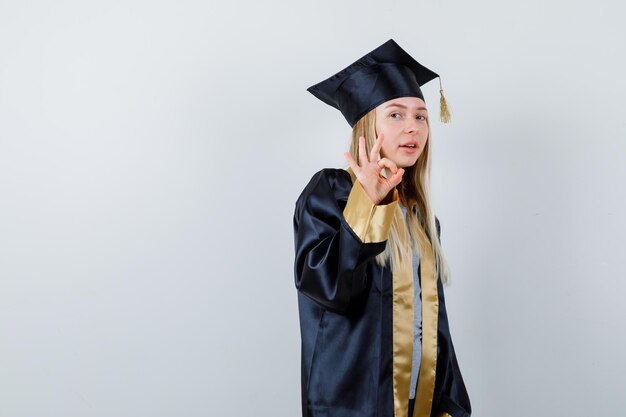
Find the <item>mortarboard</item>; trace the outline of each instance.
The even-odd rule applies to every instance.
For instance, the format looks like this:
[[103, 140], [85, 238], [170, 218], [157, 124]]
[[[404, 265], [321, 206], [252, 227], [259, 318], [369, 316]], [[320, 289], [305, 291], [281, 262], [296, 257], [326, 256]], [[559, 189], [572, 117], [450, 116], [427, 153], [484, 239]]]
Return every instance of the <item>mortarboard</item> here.
[[402, 97], [417, 97], [425, 101], [420, 86], [435, 78], [439, 78], [440, 82], [440, 118], [443, 123], [448, 123], [451, 119], [447, 103], [444, 97], [439, 75], [419, 63], [400, 47], [393, 39], [389, 40], [331, 77], [306, 89], [313, 95], [327, 104], [341, 111], [351, 127], [370, 110], [391, 99]]

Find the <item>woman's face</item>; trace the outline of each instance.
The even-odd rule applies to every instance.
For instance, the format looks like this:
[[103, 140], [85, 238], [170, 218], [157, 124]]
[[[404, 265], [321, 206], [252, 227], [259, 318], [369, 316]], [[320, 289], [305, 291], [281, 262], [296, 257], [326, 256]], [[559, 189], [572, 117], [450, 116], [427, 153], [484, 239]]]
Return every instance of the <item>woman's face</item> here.
[[383, 133], [384, 137], [381, 149], [381, 157], [385, 157], [395, 162], [398, 168], [410, 167], [416, 163], [424, 148], [428, 137], [427, 111], [424, 100], [414, 97], [402, 97], [387, 101], [376, 107], [376, 120], [375, 125], [377, 134]]

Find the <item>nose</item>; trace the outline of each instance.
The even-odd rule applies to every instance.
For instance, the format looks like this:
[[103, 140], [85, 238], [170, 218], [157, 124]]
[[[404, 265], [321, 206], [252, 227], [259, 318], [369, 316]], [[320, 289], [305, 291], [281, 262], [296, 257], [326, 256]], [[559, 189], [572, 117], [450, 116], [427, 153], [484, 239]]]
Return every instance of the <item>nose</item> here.
[[419, 122], [415, 119], [409, 119], [406, 126], [406, 133], [413, 134], [417, 132], [419, 127]]

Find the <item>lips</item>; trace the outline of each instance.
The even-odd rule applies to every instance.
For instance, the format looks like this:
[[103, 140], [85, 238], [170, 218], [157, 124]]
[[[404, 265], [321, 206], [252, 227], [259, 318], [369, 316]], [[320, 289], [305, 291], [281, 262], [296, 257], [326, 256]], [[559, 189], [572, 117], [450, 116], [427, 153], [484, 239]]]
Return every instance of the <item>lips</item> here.
[[[415, 148], [417, 148], [417, 142], [413, 141], [410, 141], [400, 145], [400, 147]], [[409, 146], [409, 145], [413, 145], [414, 146]]]
[[417, 153], [418, 148], [416, 146], [415, 148], [407, 146], [400, 146], [401, 150], [404, 152], [408, 154], [412, 154]]

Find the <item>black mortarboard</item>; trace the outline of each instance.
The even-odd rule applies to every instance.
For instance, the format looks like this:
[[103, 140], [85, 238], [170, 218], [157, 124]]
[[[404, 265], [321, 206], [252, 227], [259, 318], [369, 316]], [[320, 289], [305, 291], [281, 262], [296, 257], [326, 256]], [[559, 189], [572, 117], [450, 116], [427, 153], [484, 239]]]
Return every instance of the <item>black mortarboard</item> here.
[[[370, 110], [391, 99], [402, 97], [417, 97], [425, 101], [420, 86], [440, 76], [434, 72], [420, 64], [399, 46], [394, 40], [390, 39], [349, 66], [327, 79], [306, 89], [324, 102], [341, 111], [351, 127]], [[441, 121], [445, 123], [450, 122], [450, 116], [440, 80], [440, 89]]]

